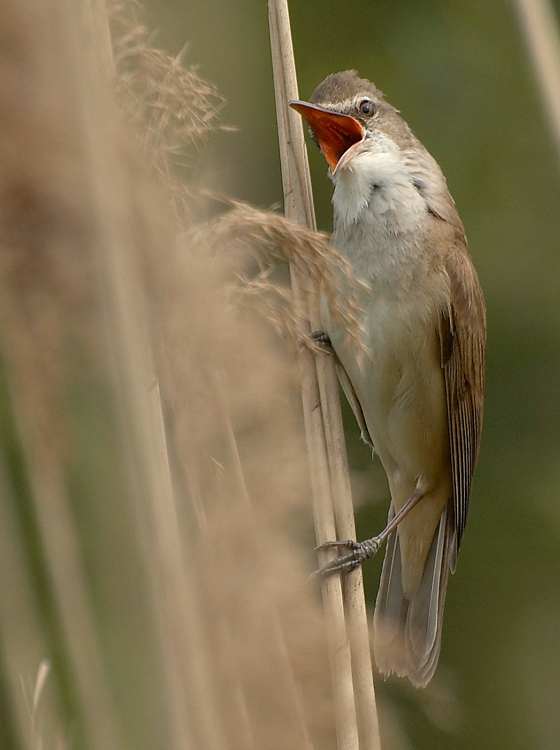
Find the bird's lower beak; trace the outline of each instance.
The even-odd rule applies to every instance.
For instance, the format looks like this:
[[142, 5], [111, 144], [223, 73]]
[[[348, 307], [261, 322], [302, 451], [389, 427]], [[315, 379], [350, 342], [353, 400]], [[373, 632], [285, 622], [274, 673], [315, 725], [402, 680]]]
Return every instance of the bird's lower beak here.
[[306, 120], [317, 139], [320, 147], [333, 173], [342, 156], [354, 145], [362, 141], [365, 135], [365, 130], [358, 120], [348, 115], [337, 113], [309, 103], [300, 101], [291, 101], [290, 106], [300, 113]]

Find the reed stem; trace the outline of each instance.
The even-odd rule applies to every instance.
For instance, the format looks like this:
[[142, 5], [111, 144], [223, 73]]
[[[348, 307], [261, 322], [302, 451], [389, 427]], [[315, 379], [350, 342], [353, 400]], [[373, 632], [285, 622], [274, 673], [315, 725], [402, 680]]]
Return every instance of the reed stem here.
[[[323, 597], [329, 636], [329, 646], [339, 750], [348, 750], [360, 747], [364, 750], [377, 750], [380, 746], [362, 573], [357, 569], [346, 578], [343, 592], [340, 576], [327, 578], [323, 583]], [[312, 481], [316, 537], [319, 545], [329, 539], [356, 539], [352, 499], [334, 358], [322, 353], [315, 354], [304, 347], [302, 354], [302, 397]], [[286, 217], [312, 229], [316, 228], [309, 168], [305, 148], [301, 120], [288, 106], [288, 101], [298, 98], [297, 83], [287, 0], [269, 0], [269, 17]], [[291, 277], [295, 304], [307, 319], [311, 331], [321, 328], [317, 289], [307, 295], [303, 289], [309, 289], [309, 280], [303, 279], [292, 264]], [[326, 563], [327, 553], [321, 552], [320, 563]]]

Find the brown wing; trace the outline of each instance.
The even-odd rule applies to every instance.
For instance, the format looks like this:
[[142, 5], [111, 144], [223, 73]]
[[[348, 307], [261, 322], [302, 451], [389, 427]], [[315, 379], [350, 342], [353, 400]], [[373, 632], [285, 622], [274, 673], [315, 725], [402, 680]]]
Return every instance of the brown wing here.
[[442, 314], [440, 322], [441, 361], [444, 372], [447, 404], [453, 488], [454, 521], [457, 534], [457, 550], [465, 527], [472, 481], [480, 444], [483, 412], [485, 347], [486, 343], [486, 314], [483, 296], [471, 258], [466, 248], [455, 247], [446, 260], [446, 270], [449, 277], [451, 296], [450, 308]]

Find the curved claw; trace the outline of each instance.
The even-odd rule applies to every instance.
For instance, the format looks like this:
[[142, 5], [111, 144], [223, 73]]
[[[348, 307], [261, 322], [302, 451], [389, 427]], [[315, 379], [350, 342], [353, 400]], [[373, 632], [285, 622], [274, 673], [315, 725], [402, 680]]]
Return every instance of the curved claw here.
[[327, 550], [328, 549], [345, 547], [351, 549], [356, 549], [359, 545], [359, 543], [353, 540], [347, 540], [343, 541], [328, 541], [316, 547], [315, 551]]

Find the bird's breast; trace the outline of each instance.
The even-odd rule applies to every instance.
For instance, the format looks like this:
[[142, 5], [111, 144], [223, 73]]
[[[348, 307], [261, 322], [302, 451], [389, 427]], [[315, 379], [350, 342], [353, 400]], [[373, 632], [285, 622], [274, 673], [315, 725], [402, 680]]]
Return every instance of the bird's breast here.
[[390, 464], [414, 479], [424, 474], [437, 474], [448, 451], [447, 422], [444, 382], [440, 362], [438, 331], [439, 314], [449, 294], [445, 277], [421, 252], [415, 241], [372, 241], [371, 232], [365, 237], [359, 228], [351, 234], [332, 236], [338, 247], [352, 263], [357, 277], [364, 286], [342, 281], [338, 294], [341, 306], [352, 295], [356, 296], [365, 354], [351, 341], [342, 319], [323, 304], [323, 324], [355, 390], [376, 450], [390, 474]]
[[376, 224], [380, 230], [390, 236], [401, 235], [416, 231], [418, 227], [426, 218], [427, 204], [415, 185], [414, 177], [401, 153], [390, 140], [380, 134], [368, 139], [366, 147], [359, 151], [341, 168], [336, 170], [332, 176], [335, 186], [332, 200], [333, 204], [335, 225], [348, 226], [362, 222], [368, 224]]

